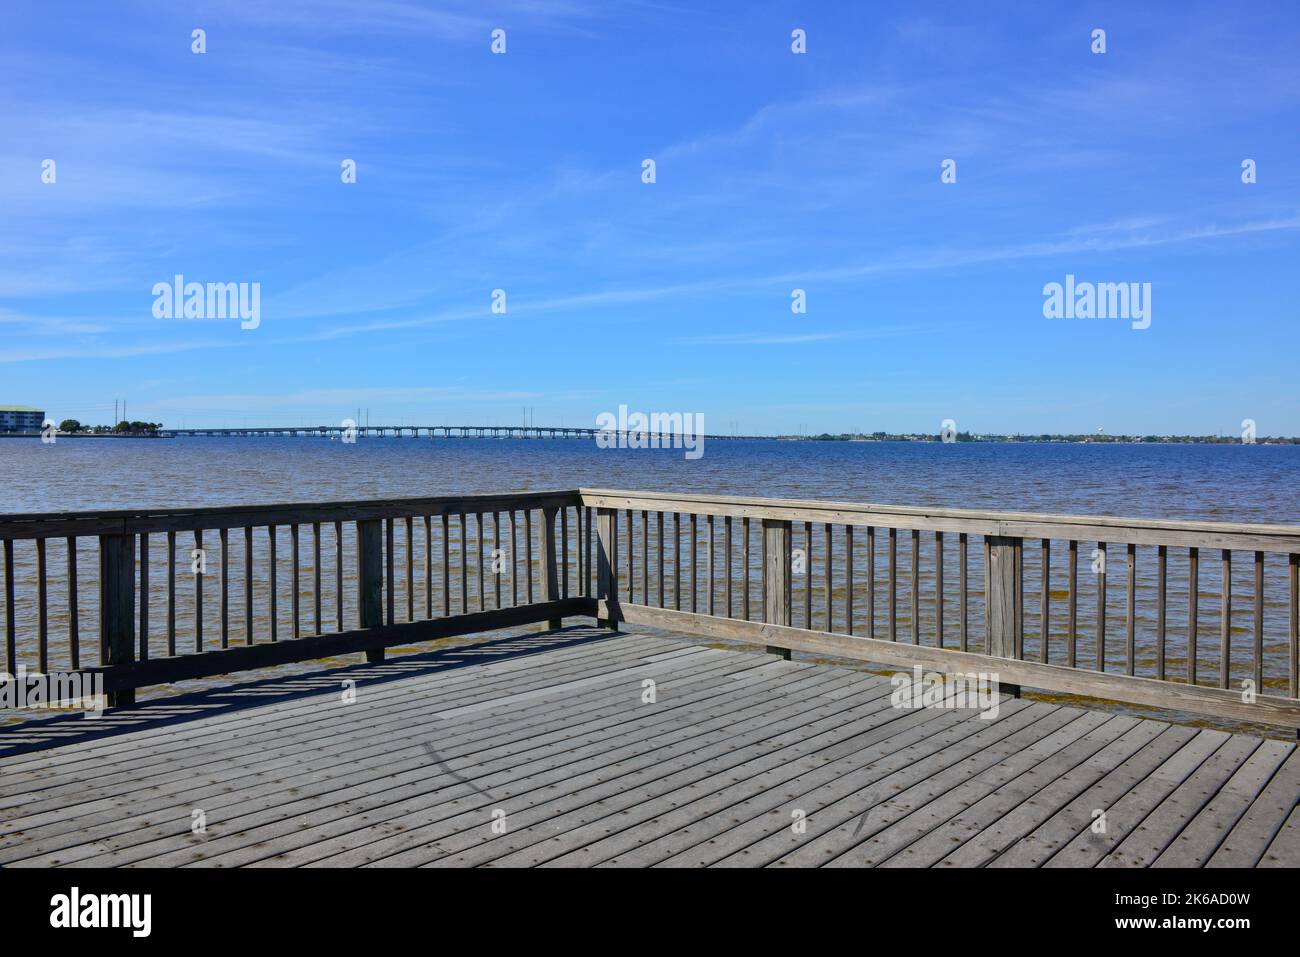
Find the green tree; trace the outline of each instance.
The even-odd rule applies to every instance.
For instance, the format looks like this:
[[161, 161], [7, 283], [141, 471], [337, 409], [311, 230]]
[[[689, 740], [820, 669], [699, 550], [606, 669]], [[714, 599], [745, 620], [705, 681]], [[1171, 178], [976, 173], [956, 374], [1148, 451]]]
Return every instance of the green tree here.
[[78, 420], [69, 418], [61, 421], [58, 427], [58, 431], [65, 433], [74, 433], [80, 431], [82, 427]]

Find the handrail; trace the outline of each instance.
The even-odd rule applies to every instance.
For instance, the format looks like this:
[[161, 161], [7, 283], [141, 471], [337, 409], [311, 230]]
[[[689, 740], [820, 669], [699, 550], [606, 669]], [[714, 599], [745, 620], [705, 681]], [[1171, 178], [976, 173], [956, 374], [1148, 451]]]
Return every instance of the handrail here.
[[[1013, 693], [1023, 684], [1046, 690], [1300, 728], [1300, 530], [1298, 526], [968, 510], [648, 491], [580, 488], [583, 507], [596, 509], [599, 545], [598, 618], [613, 625], [625, 621], [762, 644], [778, 653], [800, 650], [885, 663], [995, 672]], [[1206, 597], [1202, 587], [1201, 551], [1217, 552], [1219, 594]], [[1120, 574], [1124, 609], [1117, 612], [1107, 582]], [[1243, 590], [1244, 567], [1233, 552], [1249, 552], [1254, 583]], [[1217, 643], [1205, 633], [1206, 609], [1217, 619]], [[755, 588], [752, 553], [762, 576]]]
[[1087, 515], [920, 507], [819, 500], [801, 500], [686, 493], [581, 488], [577, 491], [586, 506], [678, 511], [721, 516], [794, 520], [980, 534], [1093, 539], [1099, 534], [1116, 543], [1187, 545], [1191, 535], [1201, 547], [1259, 548], [1282, 553], [1300, 553], [1300, 525], [1233, 523], [1101, 515]]
[[[112, 706], [130, 704], [138, 687], [360, 651], [379, 661], [387, 647], [541, 621], [558, 628], [562, 618], [589, 611], [587, 562], [580, 543], [585, 517], [575, 490], [374, 500], [0, 515], [4, 660], [7, 675], [68, 670], [101, 676]], [[83, 620], [84, 592], [98, 591], [98, 629]], [[97, 664], [82, 662], [83, 648]], [[571, 513], [577, 536], [569, 536]]]

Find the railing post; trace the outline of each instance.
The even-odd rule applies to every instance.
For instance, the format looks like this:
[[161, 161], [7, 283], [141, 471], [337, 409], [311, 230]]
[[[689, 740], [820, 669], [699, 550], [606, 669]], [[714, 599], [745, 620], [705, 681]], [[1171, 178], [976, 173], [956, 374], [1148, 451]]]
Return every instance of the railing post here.
[[[544, 601], [558, 601], [560, 597], [560, 586], [557, 557], [556, 520], [558, 511], [557, 507], [543, 507], [541, 572], [541, 591]], [[557, 617], [548, 620], [548, 629], [558, 629], [562, 627], [562, 619]]]
[[[598, 626], [617, 630], [618, 606], [616, 569], [617, 565], [617, 511], [610, 508], [597, 508], [597, 537], [598, 541], [597, 570]], [[603, 602], [604, 617], [598, 616]]]
[[[359, 623], [361, 628], [375, 628], [383, 625], [383, 537], [382, 519], [369, 519], [356, 521], [358, 550], [358, 597]], [[383, 648], [366, 650], [367, 662], [382, 662], [386, 653]]]
[[[790, 626], [791, 580], [791, 552], [792, 544], [791, 521], [763, 519], [763, 606], [765, 623], [786, 626]], [[791, 659], [791, 649], [767, 646], [766, 650], [787, 660]]]
[[[134, 534], [100, 536], [100, 607], [101, 663], [107, 667], [130, 664], [135, 661], [135, 565]], [[132, 688], [108, 693], [108, 707], [127, 707], [135, 704], [135, 692]]]
[[[988, 541], [987, 598], [989, 613], [988, 652], [990, 656], [1011, 659], [1015, 657], [1017, 631], [1022, 609], [1018, 606], [1021, 597], [1018, 576], [1019, 539], [1005, 536], [989, 536]], [[1000, 684], [999, 691], [1019, 697], [1021, 688], [1017, 685]]]

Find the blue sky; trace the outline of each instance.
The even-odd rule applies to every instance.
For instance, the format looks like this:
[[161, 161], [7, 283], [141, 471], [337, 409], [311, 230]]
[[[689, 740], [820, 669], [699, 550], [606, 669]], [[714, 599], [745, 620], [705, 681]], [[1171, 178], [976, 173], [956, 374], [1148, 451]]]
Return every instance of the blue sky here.
[[[0, 402], [38, 405], [54, 416], [108, 423], [120, 398], [131, 417], [179, 425], [336, 423], [362, 406], [373, 423], [520, 423], [528, 406], [539, 423], [590, 425], [606, 409], [701, 412], [709, 432], [937, 430], [945, 417], [972, 431], [1236, 432], [1252, 417], [1261, 435], [1300, 434], [1295, 279], [1300, 240], [1300, 9], [1293, 3], [825, 3], [520, 0], [516, 2], [6, 2], [0, 15]], [[1152, 283], [1152, 327], [1135, 331], [1123, 320], [1046, 320], [1042, 288], [1070, 273], [1085, 281]], [[261, 283], [261, 326], [154, 318], [152, 286], [181, 273], [190, 281]], [[807, 54], [790, 52], [792, 29], [807, 30]], [[791, 313], [792, 289], [807, 290], [807, 314]], [[1092, 29], [1106, 29], [1107, 53], [1090, 52]], [[940, 183], [942, 160], [957, 161], [957, 183]], [[342, 160], [357, 161], [358, 183], [341, 183]], [[491, 314], [492, 289], [506, 291], [507, 314]], [[207, 53], [191, 53], [192, 29], [206, 30]], [[507, 53], [490, 52], [494, 28], [506, 30]], [[1240, 181], [1245, 158], [1257, 161], [1258, 183]], [[656, 160], [657, 183], [641, 183], [644, 158]], [[57, 182], [41, 183], [41, 162], [56, 160]]]

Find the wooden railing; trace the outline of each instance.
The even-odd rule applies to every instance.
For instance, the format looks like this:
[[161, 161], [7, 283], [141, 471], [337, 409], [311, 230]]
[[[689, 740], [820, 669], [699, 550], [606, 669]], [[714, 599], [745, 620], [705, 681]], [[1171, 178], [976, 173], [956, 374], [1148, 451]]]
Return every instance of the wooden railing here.
[[[994, 674], [1012, 692], [1018, 686], [1299, 728], [1300, 527], [937, 509], [583, 489], [581, 503], [598, 511], [598, 617], [609, 623], [624, 621], [764, 644], [773, 651], [799, 650], [937, 671]], [[1219, 568], [1215, 594], [1203, 591], [1210, 578], [1201, 567], [1211, 556]]]
[[1300, 728], [1300, 527], [1008, 513], [586, 489], [572, 491], [334, 503], [0, 516], [6, 671], [99, 671], [112, 705], [131, 703], [136, 688], [363, 651], [376, 660], [387, 647], [580, 615], [750, 641], [787, 655], [791, 649], [943, 672], [984, 673], [1014, 691], [1018, 686]]
[[101, 671], [111, 706], [133, 703], [135, 688], [362, 651], [377, 661], [385, 647], [539, 621], [552, 622], [589, 611], [579, 538], [584, 517], [575, 492], [239, 507], [16, 515], [0, 515], [0, 543], [3, 547], [5, 671]]

